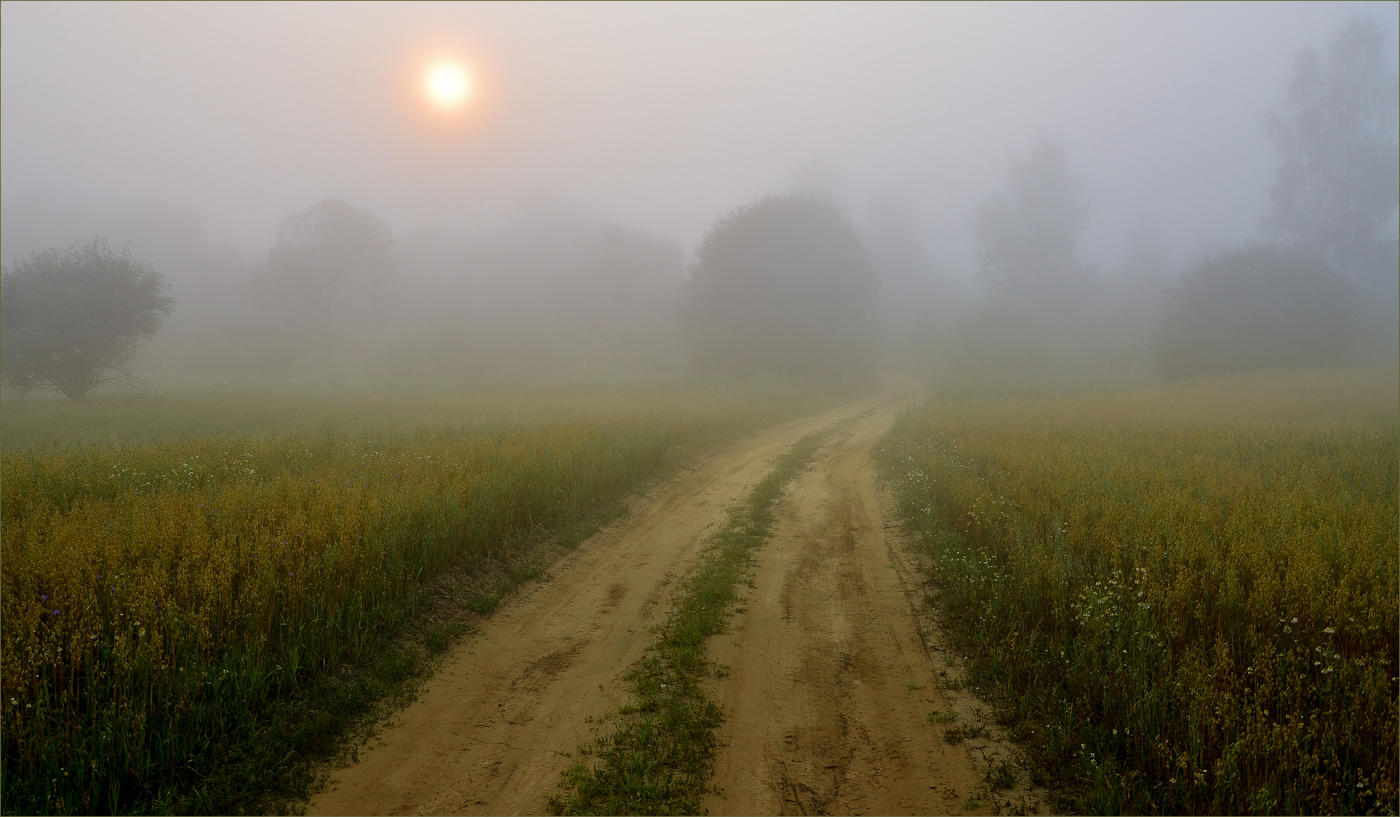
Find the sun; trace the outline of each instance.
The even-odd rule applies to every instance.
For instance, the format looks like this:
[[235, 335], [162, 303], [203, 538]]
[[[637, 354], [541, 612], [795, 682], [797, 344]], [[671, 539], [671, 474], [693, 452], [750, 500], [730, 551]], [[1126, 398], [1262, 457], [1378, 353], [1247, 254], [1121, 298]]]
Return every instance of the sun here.
[[454, 111], [464, 106], [471, 96], [472, 90], [472, 79], [466, 68], [459, 63], [443, 61], [432, 64], [423, 75], [423, 88], [429, 101], [436, 107], [445, 111]]

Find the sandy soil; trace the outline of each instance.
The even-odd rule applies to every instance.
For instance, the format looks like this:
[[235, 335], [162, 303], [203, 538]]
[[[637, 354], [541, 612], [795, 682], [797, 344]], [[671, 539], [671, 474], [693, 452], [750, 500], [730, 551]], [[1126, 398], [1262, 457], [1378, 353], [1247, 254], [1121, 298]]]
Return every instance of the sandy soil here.
[[[921, 595], [913, 555], [878, 492], [870, 451], [887, 429], [897, 408], [885, 405], [842, 430], [791, 485], [779, 508], [773, 536], [760, 552], [752, 588], [731, 633], [714, 639], [709, 652], [729, 673], [710, 685], [725, 713], [712, 794], [704, 804], [711, 814], [948, 814], [1036, 808], [1024, 792], [995, 792], [983, 783], [990, 764], [1011, 755], [1010, 748], [978, 712], [976, 699], [949, 691], [943, 682], [958, 670], [956, 662], [936, 661], [914, 608]], [[943, 739], [945, 727], [981, 724], [990, 734], [952, 746]], [[953, 724], [931, 723], [927, 714], [934, 710], [960, 714]]]
[[622, 677], [655, 637], [651, 629], [664, 618], [674, 580], [686, 574], [731, 505], [745, 497], [778, 455], [807, 433], [828, 428], [837, 430], [779, 503], [774, 534], [759, 556], [754, 582], [732, 631], [711, 641], [711, 653], [729, 672], [707, 683], [726, 714], [709, 810], [712, 814], [909, 813], [938, 814], [1024, 809], [1028, 800], [991, 792], [983, 782], [988, 765], [1010, 751], [990, 723], [991, 734], [953, 746], [942, 740], [946, 725], [929, 722], [930, 710], [959, 713], [955, 726], [986, 722], [973, 696], [947, 691], [944, 681], [959, 674], [953, 656], [943, 656], [921, 599], [915, 551], [908, 548], [876, 488], [870, 451], [912, 392], [894, 383], [881, 396], [777, 427], [735, 444], [637, 501], [628, 515], [555, 564], [550, 578], [508, 601], [479, 633], [461, 642], [413, 703], [392, 721], [350, 766], [335, 770], [326, 789], [309, 803], [309, 814], [541, 814], [580, 745], [593, 740], [595, 719], [617, 709], [627, 692]]
[[543, 814], [547, 797], [557, 791], [560, 773], [575, 761], [570, 755], [593, 736], [590, 720], [617, 708], [626, 690], [622, 677], [653, 639], [651, 628], [663, 618], [671, 584], [693, 564], [708, 535], [726, 520], [726, 508], [744, 497], [767, 471], [774, 458], [805, 435], [867, 411], [881, 401], [873, 399], [763, 431], [708, 458], [691, 471], [640, 499], [625, 518], [590, 539], [550, 569], [552, 580], [535, 585], [503, 605], [480, 633], [458, 644], [412, 705], [405, 709], [363, 750], [355, 764], [332, 772], [329, 784], [308, 806], [308, 814]]

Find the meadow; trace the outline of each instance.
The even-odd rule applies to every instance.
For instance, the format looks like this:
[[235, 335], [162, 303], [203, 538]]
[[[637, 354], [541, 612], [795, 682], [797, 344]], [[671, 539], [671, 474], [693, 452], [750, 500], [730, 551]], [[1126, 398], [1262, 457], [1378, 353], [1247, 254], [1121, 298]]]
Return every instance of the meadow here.
[[[651, 393], [584, 391], [378, 397], [118, 397], [80, 403], [6, 402], [0, 415], [3, 475], [0, 487], [1, 712], [4, 810], [11, 813], [236, 812], [271, 809], [268, 796], [296, 785], [303, 753], [326, 748], [367, 703], [411, 671], [414, 658], [397, 644], [433, 608], [438, 580], [511, 563], [512, 552], [544, 537], [583, 537], [626, 497], [690, 454], [812, 406], [815, 398], [781, 390], [676, 388]], [[426, 634], [435, 651], [443, 649], [456, 631], [441, 629]]]
[[1400, 422], [1394, 373], [1313, 371], [1202, 380], [1130, 392], [1008, 400], [928, 402], [899, 420], [877, 455], [898, 494], [902, 516], [927, 549], [931, 604], [969, 668], [967, 681], [990, 695], [1028, 750], [1037, 782], [1060, 791], [1059, 811], [1099, 813], [1395, 813], [1400, 810], [1397, 702], [1397, 552]]

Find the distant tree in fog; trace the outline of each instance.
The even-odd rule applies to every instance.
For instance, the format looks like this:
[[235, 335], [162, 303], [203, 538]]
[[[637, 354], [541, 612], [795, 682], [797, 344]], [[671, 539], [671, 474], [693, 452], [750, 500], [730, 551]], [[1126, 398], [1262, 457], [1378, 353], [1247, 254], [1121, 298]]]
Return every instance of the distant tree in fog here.
[[482, 295], [467, 313], [476, 324], [514, 326], [537, 335], [542, 330], [563, 330], [593, 334], [623, 334], [640, 327], [673, 324], [677, 290], [686, 273], [682, 247], [669, 240], [604, 220], [585, 208], [557, 202], [540, 202], [525, 208], [500, 231], [481, 240], [455, 263], [471, 270], [483, 285]]
[[848, 378], [869, 375], [875, 351], [875, 281], [869, 258], [856, 232], [834, 205], [812, 196], [769, 197], [731, 212], [711, 227], [702, 241], [683, 302], [683, 314], [696, 361], [704, 369], [744, 376], [827, 377]]
[[1063, 148], [1054, 140], [1041, 138], [1026, 157], [1011, 162], [1006, 193], [995, 194], [976, 210], [972, 224], [979, 273], [986, 287], [982, 301], [965, 314], [953, 339], [948, 387], [999, 393], [1022, 393], [1062, 384], [1080, 376], [1087, 351], [1104, 346], [1093, 321], [1101, 307], [1094, 272], [1079, 260], [1078, 241], [1087, 224], [1088, 208], [1081, 186], [1069, 171]]
[[143, 339], [153, 334], [174, 306], [164, 292], [166, 284], [162, 276], [126, 253], [109, 249], [105, 238], [36, 253], [0, 276], [0, 379], [22, 394], [42, 386], [52, 386], [71, 399], [81, 398], [102, 382], [133, 377], [122, 368]]
[[391, 267], [392, 238], [388, 226], [370, 211], [336, 200], [328, 200], [288, 217], [280, 226], [277, 242], [255, 273], [254, 286], [260, 301], [269, 309], [315, 322], [343, 322], [360, 316], [371, 292], [384, 284]]
[[982, 204], [975, 213], [973, 225], [979, 270], [992, 292], [1030, 299], [1046, 307], [1075, 299], [1091, 277], [1078, 258], [1078, 238], [1087, 224], [1088, 208], [1079, 183], [1069, 173], [1063, 149], [1056, 141], [1042, 138], [1026, 158], [1011, 163], [1008, 194], [997, 194]]
[[1346, 362], [1356, 339], [1356, 303], [1349, 284], [1322, 261], [1301, 251], [1255, 244], [1203, 260], [1192, 267], [1180, 284], [1171, 292], [1157, 337], [1156, 362], [1162, 376], [1172, 379], [1274, 368], [1328, 366]]
[[948, 271], [935, 263], [925, 248], [925, 242], [908, 201], [898, 195], [884, 194], [871, 200], [861, 226], [861, 235], [876, 273], [882, 322], [890, 334], [887, 341], [910, 340], [909, 335], [925, 335], [941, 326], [961, 305], [962, 293], [958, 283]]
[[1388, 55], [1395, 52], [1381, 26], [1373, 20], [1354, 18], [1335, 34], [1323, 59], [1312, 48], [1297, 54], [1286, 99], [1267, 119], [1267, 130], [1278, 151], [1280, 162], [1265, 227], [1280, 242], [1313, 254], [1367, 292], [1393, 298], [1398, 267], [1395, 216], [1400, 197], [1400, 143], [1397, 139], [1397, 119], [1400, 114], [1400, 82], [1387, 69]]

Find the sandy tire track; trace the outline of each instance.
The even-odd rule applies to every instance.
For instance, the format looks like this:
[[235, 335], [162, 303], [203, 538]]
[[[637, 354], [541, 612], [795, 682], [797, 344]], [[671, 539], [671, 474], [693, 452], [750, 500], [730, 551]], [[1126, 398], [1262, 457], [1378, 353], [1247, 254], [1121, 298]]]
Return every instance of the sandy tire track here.
[[972, 708], [939, 683], [948, 671], [936, 665], [910, 603], [918, 581], [915, 565], [896, 543], [876, 483], [870, 452], [892, 422], [897, 407], [889, 405], [858, 419], [821, 450], [804, 473], [792, 483], [778, 508], [774, 532], [759, 554], [753, 584], [732, 632], [712, 640], [710, 653], [729, 673], [709, 685], [726, 716], [720, 731], [713, 792], [704, 803], [710, 814], [937, 814], [985, 812], [996, 805], [985, 794], [972, 809], [968, 799], [983, 786], [986, 767], [972, 753], [985, 753], [995, 737], [952, 746], [943, 740], [943, 728], [927, 720], [930, 710], [961, 711], [968, 723]]
[[628, 516], [588, 540], [551, 568], [552, 580], [531, 587], [502, 607], [480, 632], [456, 646], [413, 704], [398, 714], [351, 766], [332, 771], [328, 786], [308, 804], [308, 814], [500, 814], [543, 813], [547, 797], [557, 791], [560, 773], [576, 760], [570, 756], [593, 735], [588, 720], [615, 709], [627, 687], [620, 679], [653, 640], [651, 628], [660, 622], [672, 579], [689, 569], [712, 531], [727, 519], [726, 508], [744, 497], [765, 474], [775, 457], [804, 436], [870, 410], [879, 399], [846, 405], [819, 415], [780, 425], [730, 446], [635, 503]]

